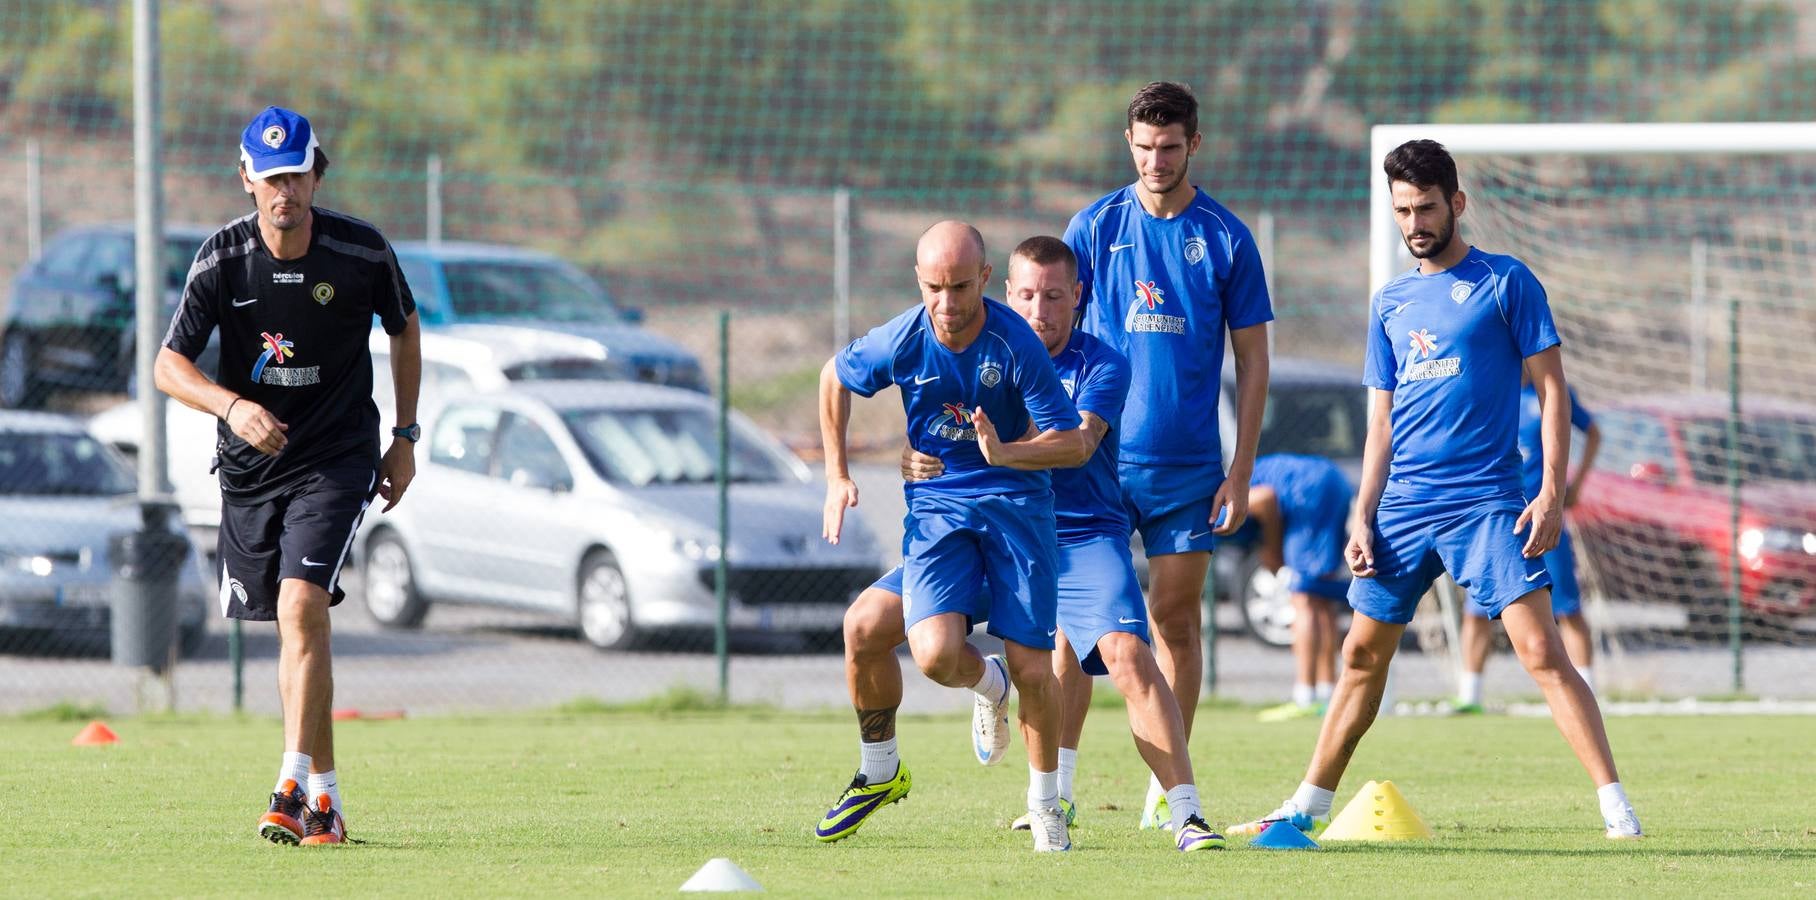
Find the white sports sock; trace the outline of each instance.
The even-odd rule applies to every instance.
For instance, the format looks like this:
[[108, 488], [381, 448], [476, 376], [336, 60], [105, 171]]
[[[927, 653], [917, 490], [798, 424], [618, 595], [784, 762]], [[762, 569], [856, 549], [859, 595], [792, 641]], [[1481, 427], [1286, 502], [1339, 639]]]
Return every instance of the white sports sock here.
[[1189, 817], [1201, 815], [1200, 799], [1195, 785], [1187, 783], [1178, 785], [1166, 792], [1171, 820], [1175, 834], [1179, 834]]
[[330, 798], [332, 808], [338, 811], [343, 809], [336, 773], [333, 769], [322, 773], [312, 773], [308, 775], [307, 793], [311, 801], [311, 808], [318, 806], [313, 801], [324, 794]]
[[1144, 810], [1151, 809], [1156, 805], [1159, 799], [1165, 796], [1165, 790], [1159, 782], [1157, 776], [1150, 774], [1150, 781], [1148, 786], [1147, 795], [1144, 801]]
[[1632, 807], [1620, 782], [1612, 782], [1597, 789], [1598, 800], [1604, 819], [1612, 821], [1619, 818], [1621, 813]]
[[977, 683], [972, 686], [973, 691], [990, 702], [999, 703], [1006, 699], [1008, 687], [1006, 675], [1003, 669], [986, 659], [983, 665], [983, 674]]
[[1463, 672], [1459, 679], [1458, 702], [1467, 705], [1471, 704], [1480, 705], [1482, 701], [1482, 687], [1483, 675], [1479, 672]]
[[297, 786], [307, 792], [312, 762], [311, 756], [298, 752], [287, 751], [283, 755], [276, 786], [274, 786], [273, 793], [282, 793], [284, 781], [293, 780]]
[[1308, 782], [1302, 782], [1291, 798], [1291, 802], [1299, 810], [1315, 817], [1329, 816], [1334, 799], [1334, 791], [1315, 786]]
[[1312, 706], [1315, 701], [1314, 687], [1310, 684], [1295, 682], [1292, 691], [1292, 702], [1296, 705], [1303, 708]]
[[899, 767], [899, 758], [896, 737], [892, 737], [880, 742], [860, 742], [861, 756], [860, 772], [865, 778], [867, 784], [874, 785], [885, 782], [895, 777]]
[[1058, 796], [1070, 802], [1074, 799], [1073, 787], [1077, 763], [1078, 749], [1062, 747], [1058, 750]]
[[1048, 808], [1058, 808], [1058, 771], [1042, 772], [1030, 765], [1030, 784], [1028, 792], [1028, 803], [1030, 810]]
[[1595, 682], [1593, 676], [1593, 665], [1575, 667], [1578, 673], [1593, 693], [1595, 690]]
[[1315, 685], [1314, 692], [1314, 696], [1317, 703], [1328, 704], [1332, 699], [1334, 692], [1334, 682], [1320, 682]]

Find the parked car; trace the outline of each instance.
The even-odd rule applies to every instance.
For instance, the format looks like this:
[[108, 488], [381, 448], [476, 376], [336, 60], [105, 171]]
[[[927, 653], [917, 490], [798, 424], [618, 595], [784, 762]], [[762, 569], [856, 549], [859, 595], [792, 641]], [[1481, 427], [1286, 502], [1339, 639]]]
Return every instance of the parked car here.
[[568, 334], [595, 344], [600, 361], [614, 369], [616, 377], [701, 391], [708, 389], [698, 360], [682, 346], [636, 326], [642, 312], [618, 305], [603, 285], [578, 268], [550, 254], [509, 246], [464, 242], [402, 242], [393, 246], [418, 304], [418, 314], [424, 325], [456, 325], [470, 323], [506, 324]]
[[1735, 541], [1728, 484], [1728, 398], [1715, 394], [1660, 395], [1596, 408], [1604, 443], [1572, 515], [1576, 533], [1607, 593], [1615, 597], [1677, 604], [1688, 608], [1692, 626], [1725, 624], [1730, 566], [1738, 545], [1742, 607], [1752, 614], [1782, 619], [1807, 614], [1816, 608], [1816, 407], [1770, 398], [1744, 399], [1739, 423], [1741, 492], [1739, 538]]
[[[716, 620], [714, 580], [717, 561], [716, 402], [689, 390], [614, 382], [524, 382], [502, 392], [452, 400], [434, 417], [409, 500], [384, 516], [368, 516], [356, 538], [356, 558], [364, 569], [366, 606], [381, 625], [416, 628], [434, 603], [459, 603], [540, 610], [577, 623], [584, 638], [600, 648], [624, 648], [650, 632], [709, 628]], [[801, 462], [744, 418], [733, 414], [730, 441], [730, 623], [733, 628], [827, 636], [837, 633], [850, 600], [881, 573], [874, 539], [855, 517], [847, 518], [845, 539], [835, 547], [820, 540], [822, 493]]]
[[[558, 378], [569, 380], [619, 378], [624, 372], [607, 362], [597, 342], [561, 333], [512, 326], [471, 324], [425, 328], [421, 337], [422, 367], [419, 419], [423, 421], [447, 398], [501, 389], [514, 382]], [[175, 496], [185, 519], [211, 553], [220, 521], [221, 501], [217, 477], [209, 472], [217, 439], [216, 418], [171, 400], [166, 402], [168, 472]], [[96, 436], [130, 458], [137, 453], [143, 424], [137, 402], [128, 401], [103, 411], [90, 419], [89, 428]], [[395, 395], [390, 372], [390, 336], [375, 328], [368, 341], [373, 360], [374, 395], [384, 423], [389, 423]], [[197, 367], [213, 378], [219, 363], [218, 344], [211, 342], [196, 359]]]
[[[1358, 483], [1367, 428], [1367, 390], [1361, 386], [1359, 368], [1291, 357], [1274, 357], [1270, 364], [1269, 395], [1259, 441], [1259, 454], [1290, 453], [1325, 456], [1338, 465], [1353, 487]], [[1261, 566], [1254, 550], [1255, 530], [1252, 526], [1221, 542], [1212, 560], [1219, 598], [1236, 603], [1249, 634], [1266, 646], [1290, 647], [1294, 612], [1288, 596], [1271, 577], [1256, 578]], [[1235, 385], [1233, 365], [1226, 365], [1219, 412], [1222, 441], [1226, 452], [1235, 445]]]
[[[0, 640], [12, 647], [50, 646], [80, 648], [105, 645], [111, 618], [112, 570], [108, 546], [110, 536], [142, 527], [133, 472], [111, 451], [70, 418], [45, 413], [0, 411]], [[180, 642], [185, 653], [195, 652], [204, 638], [211, 583], [193, 546], [180, 572], [177, 601]]]
[[[38, 260], [19, 271], [14, 280], [0, 344], [0, 407], [13, 408], [42, 405], [51, 387], [115, 393], [126, 392], [132, 379], [135, 354], [135, 240], [131, 224], [111, 224], [67, 230], [51, 240]], [[166, 322], [174, 310], [193, 258], [211, 232], [197, 227], [166, 227], [162, 259], [166, 291], [161, 316]]]

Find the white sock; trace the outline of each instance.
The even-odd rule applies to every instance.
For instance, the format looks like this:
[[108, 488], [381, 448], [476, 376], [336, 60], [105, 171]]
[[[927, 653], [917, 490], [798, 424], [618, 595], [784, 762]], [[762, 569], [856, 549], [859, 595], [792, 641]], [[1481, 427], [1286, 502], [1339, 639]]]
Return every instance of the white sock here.
[[1073, 787], [1077, 763], [1078, 749], [1061, 747], [1058, 752], [1058, 796], [1070, 802], [1074, 799]]
[[1144, 810], [1151, 809], [1155, 807], [1160, 798], [1165, 796], [1165, 790], [1160, 784], [1157, 777], [1151, 774], [1146, 797], [1144, 801]]
[[1593, 693], [1595, 690], [1595, 682], [1593, 676], [1593, 665], [1575, 667], [1578, 673]]
[[1597, 793], [1600, 808], [1605, 819], [1610, 821], [1619, 818], [1620, 814], [1629, 809], [1631, 805], [1620, 782], [1614, 782], [1597, 788]]
[[1008, 688], [1006, 673], [998, 666], [985, 659], [983, 666], [983, 674], [977, 683], [972, 686], [973, 691], [990, 702], [999, 703], [1006, 699]]
[[1174, 834], [1180, 833], [1188, 818], [1201, 815], [1200, 801], [1195, 784], [1179, 784], [1166, 792]]
[[1030, 784], [1028, 792], [1028, 804], [1030, 809], [1057, 808], [1059, 792], [1057, 771], [1041, 772], [1030, 763]]
[[312, 762], [311, 756], [297, 752], [284, 752], [276, 785], [272, 793], [282, 793], [284, 781], [294, 781], [298, 787], [303, 789], [307, 792]]
[[1292, 702], [1296, 705], [1303, 708], [1312, 706], [1315, 701], [1314, 687], [1310, 684], [1295, 682], [1292, 691]]
[[1291, 798], [1291, 802], [1299, 810], [1315, 817], [1329, 816], [1334, 800], [1334, 791], [1315, 786], [1308, 782], [1302, 782]]
[[1463, 672], [1460, 677], [1459, 681], [1458, 700], [1460, 704], [1469, 705], [1480, 705], [1482, 701], [1482, 687], [1483, 675], [1479, 672]]
[[867, 784], [874, 785], [882, 783], [894, 778], [899, 768], [899, 759], [896, 737], [892, 737], [880, 742], [860, 742], [861, 760], [860, 772], [865, 778]]
[[1334, 682], [1320, 682], [1315, 685], [1314, 692], [1314, 697], [1316, 702], [1322, 704], [1328, 704], [1332, 699], [1334, 692]]
[[326, 772], [309, 774], [307, 792], [311, 802], [311, 809], [319, 806], [312, 801], [323, 795], [329, 796], [333, 810], [342, 810], [342, 803], [338, 786], [337, 775], [333, 769]]

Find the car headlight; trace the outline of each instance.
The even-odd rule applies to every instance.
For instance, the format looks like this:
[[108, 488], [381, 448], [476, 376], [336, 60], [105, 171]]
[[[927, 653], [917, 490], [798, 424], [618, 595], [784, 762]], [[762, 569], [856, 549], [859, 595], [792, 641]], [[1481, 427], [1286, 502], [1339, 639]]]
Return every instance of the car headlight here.
[[1816, 555], [1816, 534], [1804, 530], [1779, 527], [1745, 528], [1739, 535], [1738, 549], [1742, 556], [1749, 559], [1757, 558], [1762, 552], [1790, 552], [1801, 550], [1807, 554]]
[[51, 557], [40, 554], [19, 553], [21, 554], [0, 554], [0, 569], [11, 572], [39, 577], [49, 577], [56, 569], [55, 561]]
[[672, 548], [673, 552], [691, 561], [717, 561], [721, 553], [720, 545], [711, 538], [680, 534], [673, 530], [665, 528], [657, 528], [652, 530], [659, 544]]

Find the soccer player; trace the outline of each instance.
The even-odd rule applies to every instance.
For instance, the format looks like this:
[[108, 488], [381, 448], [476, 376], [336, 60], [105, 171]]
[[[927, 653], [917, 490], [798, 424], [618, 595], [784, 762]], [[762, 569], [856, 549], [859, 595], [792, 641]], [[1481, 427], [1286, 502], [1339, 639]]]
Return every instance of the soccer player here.
[[1340, 469], [1325, 457], [1299, 454], [1268, 454], [1257, 459], [1252, 479], [1249, 515], [1260, 524], [1261, 537], [1258, 552], [1262, 566], [1286, 581], [1294, 609], [1293, 642], [1296, 670], [1292, 702], [1262, 711], [1261, 721], [1276, 721], [1321, 715], [1334, 689], [1337, 651], [1335, 603], [1344, 602], [1350, 578], [1343, 557], [1345, 529], [1354, 492]]
[[[1593, 641], [1582, 607], [1572, 539], [1567, 525], [1560, 532], [1557, 547], [1543, 556], [1551, 580], [1552, 606], [1569, 658], [1584, 682], [1593, 690]], [[1491, 623], [1471, 604], [1463, 621], [1461, 641], [1464, 654], [1464, 670], [1459, 679], [1459, 692], [1453, 711], [1460, 714], [1482, 713], [1482, 676], [1492, 643]], [[1519, 445], [1523, 491], [1528, 498], [1535, 497], [1542, 486], [1541, 403], [1529, 377], [1524, 379], [1520, 396]], [[1561, 499], [1565, 511], [1575, 506], [1587, 473], [1593, 467], [1601, 442], [1600, 430], [1590, 412], [1578, 401], [1574, 389], [1567, 390], [1570, 425], [1585, 434], [1585, 445], [1574, 476], [1569, 479]]]
[[[1081, 417], [1086, 438], [1077, 455], [1032, 452], [1028, 442], [1004, 444], [989, 426], [979, 425], [979, 441], [992, 464], [1019, 469], [1051, 468], [1059, 546], [1057, 626], [1052, 663], [1063, 703], [1059, 748], [1059, 804], [1068, 826], [1074, 821], [1073, 776], [1092, 675], [1110, 674], [1129, 701], [1129, 717], [1138, 750], [1167, 788], [1177, 848], [1186, 852], [1222, 848], [1224, 841], [1202, 819], [1179, 710], [1152, 655], [1142, 597], [1129, 552], [1129, 525], [1116, 482], [1118, 423], [1128, 384], [1126, 363], [1104, 343], [1072, 327], [1080, 291], [1073, 252], [1060, 239], [1038, 235], [1019, 244], [1011, 255], [1006, 290], [1007, 301], [1041, 339]], [[868, 715], [891, 728], [902, 693], [893, 649], [903, 641], [900, 566], [863, 593], [846, 615], [848, 678], [862, 725]], [[907, 449], [903, 459], [904, 478], [912, 483], [939, 477], [945, 470], [939, 457]], [[879, 756], [874, 776], [884, 778], [900, 765], [892, 738], [879, 747], [868, 733], [861, 748], [866, 765]], [[980, 697], [974, 725], [995, 723], [1002, 715], [991, 698]], [[979, 760], [989, 765], [1002, 755], [980, 743]], [[1017, 830], [1034, 827], [1033, 815], [1015, 820]]]
[[[1131, 386], [1123, 417], [1119, 476], [1123, 497], [1150, 561], [1148, 606], [1160, 666], [1179, 704], [1189, 739], [1202, 682], [1202, 597], [1215, 535], [1231, 535], [1244, 521], [1268, 380], [1267, 322], [1273, 319], [1260, 258], [1249, 230], [1229, 211], [1189, 181], [1190, 162], [1201, 146], [1195, 97], [1184, 85], [1157, 81], [1138, 90], [1127, 109], [1125, 135], [1138, 179], [1082, 209], [1070, 222], [1064, 238], [1077, 255], [1085, 296], [1080, 327], [1120, 351], [1131, 364]], [[1217, 416], [1226, 329], [1234, 351], [1238, 393], [1236, 440], [1225, 476]], [[1164, 827], [1169, 821], [1163, 785], [1151, 779], [1141, 821], [1142, 827]]]
[[[1442, 570], [1450, 572], [1484, 614], [1502, 619], [1520, 660], [1542, 690], [1562, 734], [1594, 782], [1608, 838], [1639, 838], [1640, 824], [1621, 786], [1594, 696], [1569, 662], [1552, 615], [1544, 554], [1555, 546], [1562, 522], [1558, 492], [1568, 454], [1568, 413], [1559, 342], [1542, 286], [1519, 259], [1482, 252], [1457, 238], [1456, 224], [1466, 207], [1451, 155], [1437, 142], [1416, 139], [1397, 147], [1383, 160], [1395, 219], [1418, 266], [1391, 280], [1372, 298], [1364, 381], [1372, 390], [1372, 409], [1357, 503], [1345, 556], [1354, 577], [1348, 596], [1355, 613], [1344, 648], [1345, 666], [1304, 780], [1292, 797], [1265, 818], [1230, 828], [1234, 834], [1255, 834], [1269, 822], [1285, 821], [1310, 832], [1328, 822], [1335, 790], [1357, 745], [1378, 713], [1391, 658], [1420, 598]], [[1521, 493], [1517, 435], [1521, 364], [1530, 371], [1541, 406], [1542, 484], [1530, 503]]]
[[[1006, 705], [1011, 683], [1021, 694], [1020, 717], [1030, 765], [1029, 810], [1034, 820], [1034, 848], [1042, 852], [1069, 850], [1071, 845], [1058, 801], [1058, 689], [1049, 663], [1056, 630], [1056, 525], [1048, 472], [991, 465], [986, 435], [1037, 432], [1018, 452], [1083, 459], [1086, 434], [1038, 335], [1010, 308], [982, 295], [990, 274], [981, 235], [968, 224], [946, 220], [931, 227], [918, 242], [915, 269], [923, 302], [852, 342], [825, 365], [818, 393], [827, 482], [823, 537], [837, 543], [845, 511], [860, 499], [846, 467], [846, 434], [852, 393], [868, 398], [890, 385], [900, 386], [909, 444], [941, 459], [945, 470], [938, 478], [907, 484], [902, 603], [908, 645], [923, 674], [945, 686], [971, 688], [995, 714], [975, 739], [981, 755], [1000, 757], [1008, 743]], [[861, 770], [817, 830], [820, 840], [835, 840], [855, 830], [875, 809], [904, 797], [912, 786], [906, 766], [884, 775], [885, 759], [872, 764], [867, 747], [866, 770]], [[1006, 655], [985, 659], [965, 640], [975, 622], [987, 620], [989, 632], [1003, 639]], [[866, 736], [873, 732], [869, 707], [859, 707]]]
[[[253, 118], [240, 139], [240, 182], [257, 209], [216, 232], [199, 250], [155, 366], [155, 384], [178, 401], [219, 418], [216, 461], [224, 500], [219, 539], [221, 612], [230, 618], [276, 622], [280, 641], [278, 684], [284, 719], [284, 759], [258, 833], [277, 844], [340, 844], [347, 835], [334, 759], [329, 609], [345, 596], [338, 580], [360, 520], [375, 493], [395, 507], [412, 481], [420, 364], [419, 329], [413, 298], [387, 240], [369, 223], [312, 205], [328, 162], [306, 117], [272, 106]], [[390, 337], [397, 421], [392, 441], [381, 458], [368, 341], [375, 313]], [[217, 327], [221, 333], [218, 382], [209, 380], [193, 363]]]

